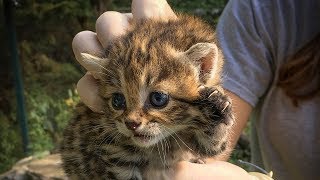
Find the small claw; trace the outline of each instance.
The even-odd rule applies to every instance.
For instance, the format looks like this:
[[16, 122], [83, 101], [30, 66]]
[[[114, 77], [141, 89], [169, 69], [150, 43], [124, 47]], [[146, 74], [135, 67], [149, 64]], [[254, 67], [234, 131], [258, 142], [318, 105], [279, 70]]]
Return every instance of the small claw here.
[[200, 164], [206, 164], [205, 160], [203, 159], [198, 158], [196, 159], [191, 159], [190, 162]]
[[198, 87], [200, 91], [204, 89], [206, 87], [203, 85], [201, 85]]
[[213, 95], [218, 93], [218, 90], [214, 90], [209, 96], [209, 98]]
[[198, 159], [197, 162], [199, 164], [206, 164], [204, 160], [200, 159]]
[[228, 100], [225, 104], [223, 110], [222, 108], [222, 113], [230, 104], [230, 102]]

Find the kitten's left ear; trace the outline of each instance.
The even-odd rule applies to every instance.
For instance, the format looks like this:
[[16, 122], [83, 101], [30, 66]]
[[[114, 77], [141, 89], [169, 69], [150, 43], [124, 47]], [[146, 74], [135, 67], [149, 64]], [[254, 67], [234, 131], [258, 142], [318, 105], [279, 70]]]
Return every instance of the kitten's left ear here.
[[219, 52], [217, 45], [213, 43], [197, 43], [184, 52], [184, 54], [191, 62], [196, 67], [199, 74], [199, 78], [202, 84], [203, 83], [204, 84], [213, 83], [218, 80], [220, 80], [220, 72], [222, 68], [222, 63], [223, 63], [221, 54]]
[[107, 65], [108, 61], [107, 59], [98, 57], [87, 53], [81, 53], [82, 61], [81, 65], [97, 79], [101, 79], [102, 75], [102, 73], [105, 69], [106, 65]]

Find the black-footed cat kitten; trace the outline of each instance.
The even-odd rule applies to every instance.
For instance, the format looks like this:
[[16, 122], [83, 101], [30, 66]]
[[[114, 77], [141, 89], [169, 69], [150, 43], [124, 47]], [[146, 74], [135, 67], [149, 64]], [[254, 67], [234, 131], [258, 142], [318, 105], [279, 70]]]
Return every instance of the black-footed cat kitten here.
[[105, 57], [97, 57], [87, 54], [82, 54], [84, 61], [96, 68], [92, 73], [99, 79], [100, 95], [104, 100], [104, 114], [95, 113], [83, 104], [78, 105], [74, 118], [66, 128], [61, 149], [64, 169], [71, 179], [167, 179], [170, 168], [177, 162], [183, 160], [191, 161], [195, 159], [202, 159], [215, 156], [225, 151], [228, 139], [228, 133], [233, 121], [230, 100], [224, 95], [221, 85], [221, 73], [223, 62], [223, 57], [217, 45], [214, 32], [209, 25], [197, 18], [185, 15], [178, 15], [177, 19], [164, 22], [153, 20], [143, 20], [136, 22], [131, 22], [131, 26], [126, 35], [115, 40], [105, 51]]

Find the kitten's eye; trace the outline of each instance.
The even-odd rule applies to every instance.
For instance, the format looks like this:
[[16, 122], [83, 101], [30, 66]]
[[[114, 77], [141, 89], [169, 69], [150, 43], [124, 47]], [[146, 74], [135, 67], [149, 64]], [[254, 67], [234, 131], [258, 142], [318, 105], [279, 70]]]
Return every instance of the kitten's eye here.
[[117, 110], [121, 110], [125, 108], [126, 107], [126, 103], [124, 95], [120, 93], [113, 93], [112, 96], [112, 104], [113, 108]]
[[154, 107], [161, 108], [167, 105], [167, 104], [169, 100], [169, 96], [166, 94], [159, 92], [151, 92], [150, 95], [150, 102]]

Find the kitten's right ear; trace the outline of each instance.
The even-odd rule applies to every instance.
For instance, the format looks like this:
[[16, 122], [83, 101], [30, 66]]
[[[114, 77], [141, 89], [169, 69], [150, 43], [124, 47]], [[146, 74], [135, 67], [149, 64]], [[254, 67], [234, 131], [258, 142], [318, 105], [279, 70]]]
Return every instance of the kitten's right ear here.
[[82, 63], [80, 63], [84, 68], [94, 76], [94, 78], [98, 79], [102, 79], [101, 78], [103, 74], [103, 71], [107, 69], [105, 68], [108, 62], [109, 61], [105, 58], [101, 58], [87, 53], [81, 53]]

